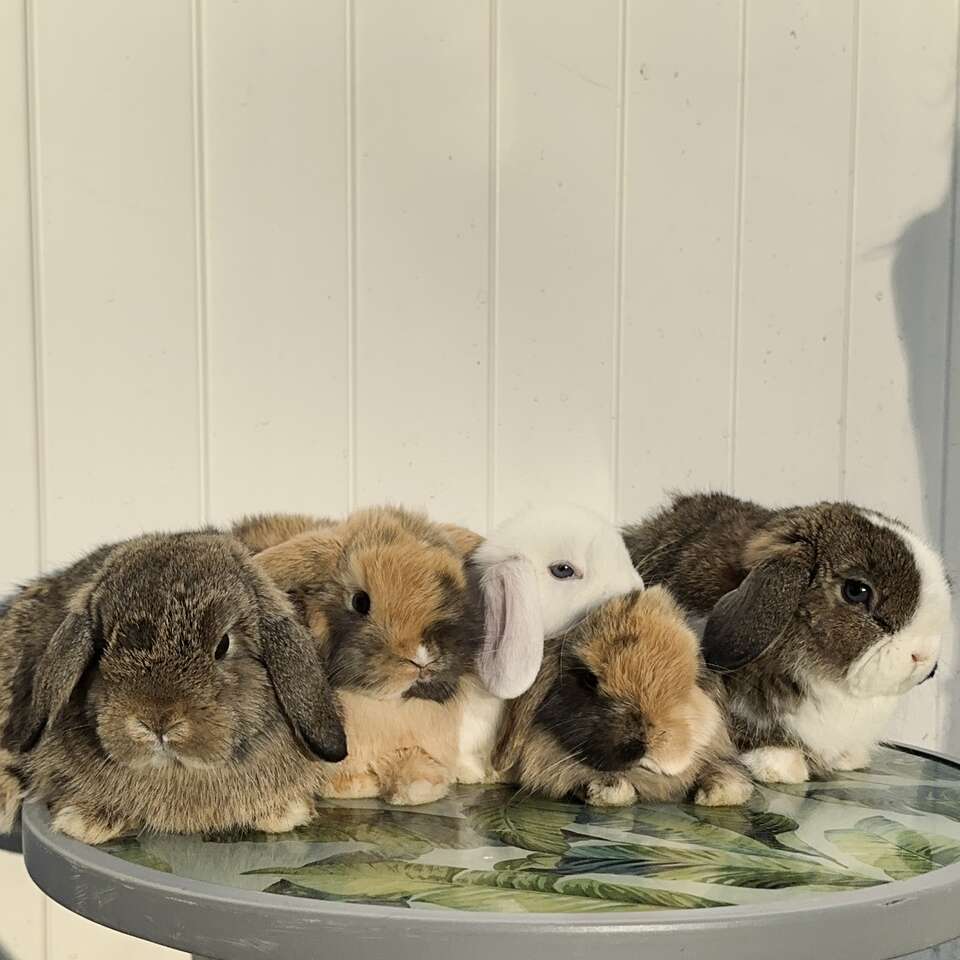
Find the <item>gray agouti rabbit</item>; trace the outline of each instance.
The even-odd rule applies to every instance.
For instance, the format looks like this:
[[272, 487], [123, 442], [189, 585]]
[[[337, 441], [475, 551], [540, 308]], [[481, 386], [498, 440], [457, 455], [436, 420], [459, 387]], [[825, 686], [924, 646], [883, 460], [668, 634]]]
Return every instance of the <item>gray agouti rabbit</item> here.
[[270, 832], [285, 831], [309, 820], [315, 793], [330, 766], [347, 754], [337, 700], [329, 687], [314, 640], [298, 622], [287, 599], [251, 561], [249, 551], [233, 536], [204, 531], [141, 537], [102, 547], [62, 571], [38, 578], [13, 596], [0, 616], [0, 832], [9, 831], [24, 795], [48, 803], [55, 828], [85, 842], [98, 843], [145, 827], [168, 832], [214, 831], [246, 826]]

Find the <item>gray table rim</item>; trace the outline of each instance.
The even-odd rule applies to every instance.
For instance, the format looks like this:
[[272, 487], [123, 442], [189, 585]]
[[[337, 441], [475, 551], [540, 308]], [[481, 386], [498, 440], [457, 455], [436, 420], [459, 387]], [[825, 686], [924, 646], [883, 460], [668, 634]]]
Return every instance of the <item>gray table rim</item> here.
[[[558, 960], [583, 956], [588, 949], [602, 950], [604, 958], [637, 957], [639, 948], [647, 947], [659, 957], [758, 958], [774, 955], [780, 960], [804, 960], [820, 951], [845, 958], [898, 957], [960, 937], [960, 864], [941, 868], [919, 877], [854, 892], [843, 892], [770, 906], [730, 906], [705, 909], [638, 912], [635, 916], [481, 913], [426, 911], [308, 899], [251, 891], [178, 877], [133, 864], [54, 832], [44, 806], [30, 802], [23, 810], [23, 847], [27, 871], [40, 889], [63, 907], [105, 926], [171, 947], [224, 960], [271, 957], [300, 958], [347, 955], [358, 960], [421, 960], [521, 955], [527, 960]], [[894, 743], [892, 747], [959, 767], [960, 761], [943, 754]]]

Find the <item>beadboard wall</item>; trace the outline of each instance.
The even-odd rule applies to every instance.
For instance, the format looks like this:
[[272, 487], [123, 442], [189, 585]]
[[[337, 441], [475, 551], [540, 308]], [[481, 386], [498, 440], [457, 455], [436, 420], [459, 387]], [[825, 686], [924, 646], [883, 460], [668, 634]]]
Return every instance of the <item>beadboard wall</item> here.
[[[193, 0], [0, 0], [0, 493], [0, 592], [105, 540], [152, 528], [182, 528], [270, 508], [335, 513], [390, 498], [483, 530], [530, 499], [578, 499], [624, 521], [642, 516], [668, 487], [713, 486], [778, 504], [847, 496], [911, 521], [960, 568], [960, 278], [956, 249], [958, 0]], [[95, 927], [42, 900], [14, 855], [0, 853], [0, 947], [18, 960], [143, 960], [170, 952]], [[951, 666], [907, 699], [895, 734], [917, 743], [960, 751], [960, 713]]]

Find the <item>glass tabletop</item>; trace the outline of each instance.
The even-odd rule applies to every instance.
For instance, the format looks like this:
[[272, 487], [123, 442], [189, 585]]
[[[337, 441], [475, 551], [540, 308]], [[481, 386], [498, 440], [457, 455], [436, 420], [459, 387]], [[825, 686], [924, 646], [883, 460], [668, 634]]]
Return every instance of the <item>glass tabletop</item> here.
[[641, 805], [611, 810], [546, 800], [506, 786], [459, 787], [447, 798], [424, 807], [397, 808], [374, 801], [324, 802], [314, 823], [282, 835], [252, 833], [210, 836], [141, 835], [99, 848], [119, 858], [172, 875], [250, 891], [412, 910], [446, 910], [523, 913], [610, 913], [758, 905], [874, 888], [920, 876], [960, 861], [960, 767], [901, 747], [882, 747], [869, 770], [847, 773], [829, 781], [761, 787], [746, 808], [710, 808], [691, 805]]

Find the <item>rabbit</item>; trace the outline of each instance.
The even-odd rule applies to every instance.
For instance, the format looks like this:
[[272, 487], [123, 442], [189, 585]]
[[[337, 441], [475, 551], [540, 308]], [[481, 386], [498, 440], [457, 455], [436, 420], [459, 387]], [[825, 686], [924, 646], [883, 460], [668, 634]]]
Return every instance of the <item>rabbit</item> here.
[[332, 683], [341, 697], [351, 755], [321, 788], [322, 795], [333, 797], [381, 797], [390, 803], [410, 805], [441, 799], [455, 780], [459, 716], [466, 691], [479, 684], [472, 676], [482, 633], [478, 585], [465, 559], [481, 538], [462, 528], [433, 523], [425, 515], [394, 507], [376, 507], [355, 512], [340, 523], [303, 532], [255, 555], [262, 569], [289, 595], [315, 639]]
[[688, 799], [703, 805], [741, 805], [751, 797], [754, 785], [737, 758], [718, 699], [723, 695], [701, 661], [699, 643], [676, 602], [664, 587], [653, 587], [604, 601], [566, 632], [547, 641], [542, 668], [530, 691], [511, 703], [494, 764], [507, 772], [507, 779], [557, 800], [573, 794], [593, 806], [620, 806], [638, 802], [664, 802]]
[[759, 781], [798, 783], [815, 776], [865, 767], [901, 695], [935, 673], [942, 639], [950, 625], [951, 590], [939, 555], [901, 522], [848, 503], [828, 503], [774, 510], [720, 493], [679, 495], [651, 518], [626, 528], [623, 534], [638, 570], [649, 583], [667, 585], [690, 614], [703, 618], [703, 646], [707, 665], [722, 674], [729, 701], [734, 738], [746, 764]]
[[313, 642], [284, 597], [253, 564], [247, 550], [238, 540], [212, 530], [164, 535], [145, 535], [99, 548], [67, 568], [39, 578], [15, 595], [0, 620], [0, 833], [10, 830], [23, 795], [48, 803], [54, 828], [79, 840], [96, 844], [143, 828], [169, 832], [215, 831], [245, 827], [280, 833], [306, 822], [311, 817], [318, 784], [347, 751], [338, 705]]
[[231, 533], [245, 544], [252, 552], [256, 553], [290, 539], [298, 534], [335, 525], [335, 520], [304, 514], [256, 514], [245, 516], [231, 525]]
[[484, 599], [486, 630], [478, 668], [483, 687], [473, 686], [464, 701], [458, 774], [460, 782], [490, 782], [499, 779], [492, 756], [506, 700], [519, 696], [534, 682], [542, 658], [544, 638], [560, 635], [591, 608], [608, 598], [643, 586], [617, 529], [600, 515], [582, 507], [566, 504], [542, 504], [519, 512], [500, 524], [487, 540], [474, 547], [469, 563], [479, 571]]

